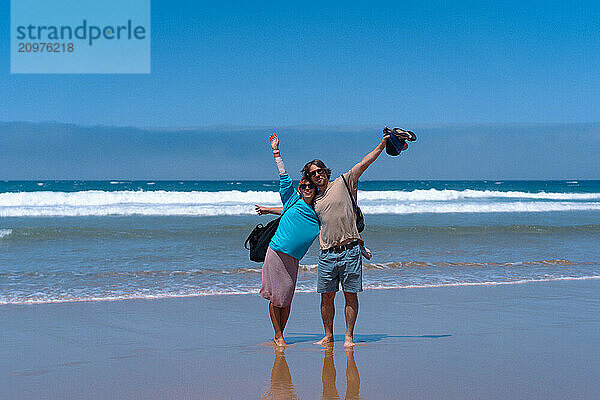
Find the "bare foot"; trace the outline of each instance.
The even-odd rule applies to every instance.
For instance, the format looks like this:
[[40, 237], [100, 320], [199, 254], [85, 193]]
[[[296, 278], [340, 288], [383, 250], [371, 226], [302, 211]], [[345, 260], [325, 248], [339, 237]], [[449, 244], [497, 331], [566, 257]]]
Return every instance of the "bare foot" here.
[[277, 357], [284, 356], [285, 356], [285, 352], [286, 348], [285, 346], [274, 346], [274, 351]]
[[283, 337], [279, 338], [274, 338], [274, 343], [276, 347], [286, 347], [288, 346], [286, 342], [285, 342]]
[[353, 342], [353, 337], [348, 335], [347, 335], [345, 337], [344, 347], [349, 348], [350, 346], [350, 348], [357, 345]]
[[334, 338], [331, 336], [325, 336], [325, 337], [317, 342], [314, 343], [322, 346], [325, 347], [333, 345], [334, 341]]

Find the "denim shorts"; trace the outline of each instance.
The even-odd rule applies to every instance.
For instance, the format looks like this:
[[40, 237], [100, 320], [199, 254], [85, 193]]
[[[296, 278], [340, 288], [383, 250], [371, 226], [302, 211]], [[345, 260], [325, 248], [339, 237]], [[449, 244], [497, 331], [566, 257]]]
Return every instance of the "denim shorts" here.
[[318, 264], [318, 269], [317, 292], [321, 293], [338, 292], [340, 281], [344, 292], [358, 293], [362, 291], [362, 257], [359, 244], [355, 246], [338, 253], [335, 252], [321, 251]]

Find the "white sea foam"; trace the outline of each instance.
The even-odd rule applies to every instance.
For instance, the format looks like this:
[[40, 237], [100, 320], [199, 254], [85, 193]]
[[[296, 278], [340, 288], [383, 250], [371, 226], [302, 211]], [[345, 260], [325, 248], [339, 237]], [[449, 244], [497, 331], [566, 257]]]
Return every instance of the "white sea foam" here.
[[12, 229], [0, 229], [0, 239], [1, 239], [8, 236], [12, 234]]
[[[124, 205], [90, 206], [20, 207], [0, 207], [0, 217], [20, 217], [65, 216], [106, 216], [110, 215], [121, 216], [133, 215], [152, 216], [202, 216], [255, 215], [254, 207], [249, 205], [146, 205], [124, 204]], [[362, 206], [363, 214], [404, 214], [441, 213], [503, 213], [528, 212], [600, 211], [600, 203], [572, 203], [516, 202], [515, 203], [459, 204], [409, 204]]]
[[600, 279], [600, 276], [593, 275], [595, 276], [570, 277], [559, 277], [537, 278], [527, 278], [509, 281], [496, 281], [474, 282], [460, 282], [431, 284], [409, 285], [383, 284], [377, 284], [365, 285], [365, 289], [375, 290], [382, 289], [413, 289], [424, 288], [447, 287], [474, 286], [488, 286], [511, 285], [518, 284], [537, 283], [559, 281], [569, 281], [592, 280]]
[[468, 189], [460, 191], [456, 190], [445, 190], [429, 189], [427, 190], [399, 191], [359, 191], [359, 200], [387, 200], [410, 201], [442, 201], [468, 199], [525, 199], [548, 200], [600, 200], [600, 193], [553, 193], [543, 192], [533, 193], [514, 191], [496, 191], [484, 190], [484, 191]]
[[[142, 291], [125, 294], [77, 296], [57, 295], [59, 296], [45, 295], [39, 297], [25, 298], [18, 297], [0, 296], [0, 305], [17, 304], [37, 304], [58, 303], [112, 301], [118, 301], [140, 299], [157, 299], [233, 295], [245, 295], [258, 293], [258, 287], [250, 287], [240, 288], [230, 287], [228, 288], [165, 292], [150, 293]], [[368, 290], [413, 289], [443, 287], [480, 286], [491, 286], [504, 285], [527, 284], [557, 281], [599, 280], [600, 276], [592, 275], [591, 276], [569, 277], [528, 278], [508, 281], [462, 282], [431, 284], [426, 283], [417, 285], [409, 284], [379, 283], [367, 284], [363, 287]], [[313, 283], [305, 285], [299, 284], [295, 293], [314, 293]]]
[[[0, 217], [41, 216], [94, 216], [117, 215], [180, 215], [197, 216], [250, 215], [254, 214], [254, 204], [271, 205], [280, 205], [280, 193], [273, 191], [239, 191], [235, 190], [214, 192], [192, 191], [187, 192], [173, 191], [104, 191], [95, 190], [74, 192], [51, 192], [47, 191], [33, 192], [5, 193], [0, 194]], [[430, 189], [407, 191], [359, 191], [360, 204], [365, 214], [461, 213], [530, 212], [575, 211], [600, 210], [600, 197], [600, 193], [532, 193], [511, 191], [443, 190]]]
[[208, 192], [194, 191], [184, 192], [159, 190], [155, 191], [106, 191], [92, 190], [90, 191], [66, 192], [50, 192], [46, 191], [32, 192], [4, 193], [0, 194], [0, 207], [50, 207], [61, 206], [65, 207], [123, 205], [170, 205], [177, 204], [181, 205], [232, 204], [248, 204], [256, 202], [275, 204], [281, 201], [278, 192], [256, 191], [243, 192], [234, 190], [230, 191]]
[[418, 203], [387, 205], [381, 205], [361, 207], [364, 214], [410, 214], [433, 213], [504, 213], [527, 212], [549, 212], [572, 211], [579, 211], [600, 210], [600, 203], [592, 202], [577, 203], [571, 202], [504, 202], [482, 203], [463, 203], [454, 203], [428, 204]]

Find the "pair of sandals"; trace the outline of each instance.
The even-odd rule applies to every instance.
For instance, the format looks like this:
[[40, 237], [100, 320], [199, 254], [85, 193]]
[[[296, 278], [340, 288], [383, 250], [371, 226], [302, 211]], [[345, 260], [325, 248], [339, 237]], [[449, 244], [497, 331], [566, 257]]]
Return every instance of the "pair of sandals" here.
[[389, 127], [385, 127], [383, 130], [384, 137], [386, 135], [390, 135], [386, 143], [386, 152], [388, 155], [395, 156], [399, 155], [400, 153], [408, 148], [408, 144], [406, 141], [414, 142], [417, 138], [415, 134], [411, 131], [405, 130], [399, 128], [395, 128], [391, 129]]

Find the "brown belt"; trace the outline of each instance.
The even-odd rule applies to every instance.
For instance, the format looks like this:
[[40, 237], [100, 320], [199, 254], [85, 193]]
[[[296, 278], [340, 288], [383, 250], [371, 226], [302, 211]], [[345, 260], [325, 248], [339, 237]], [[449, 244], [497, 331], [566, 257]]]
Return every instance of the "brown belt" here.
[[360, 243], [360, 241], [359, 240], [355, 240], [353, 241], [343, 245], [336, 246], [323, 250], [325, 252], [332, 252], [339, 253], [352, 248]]

